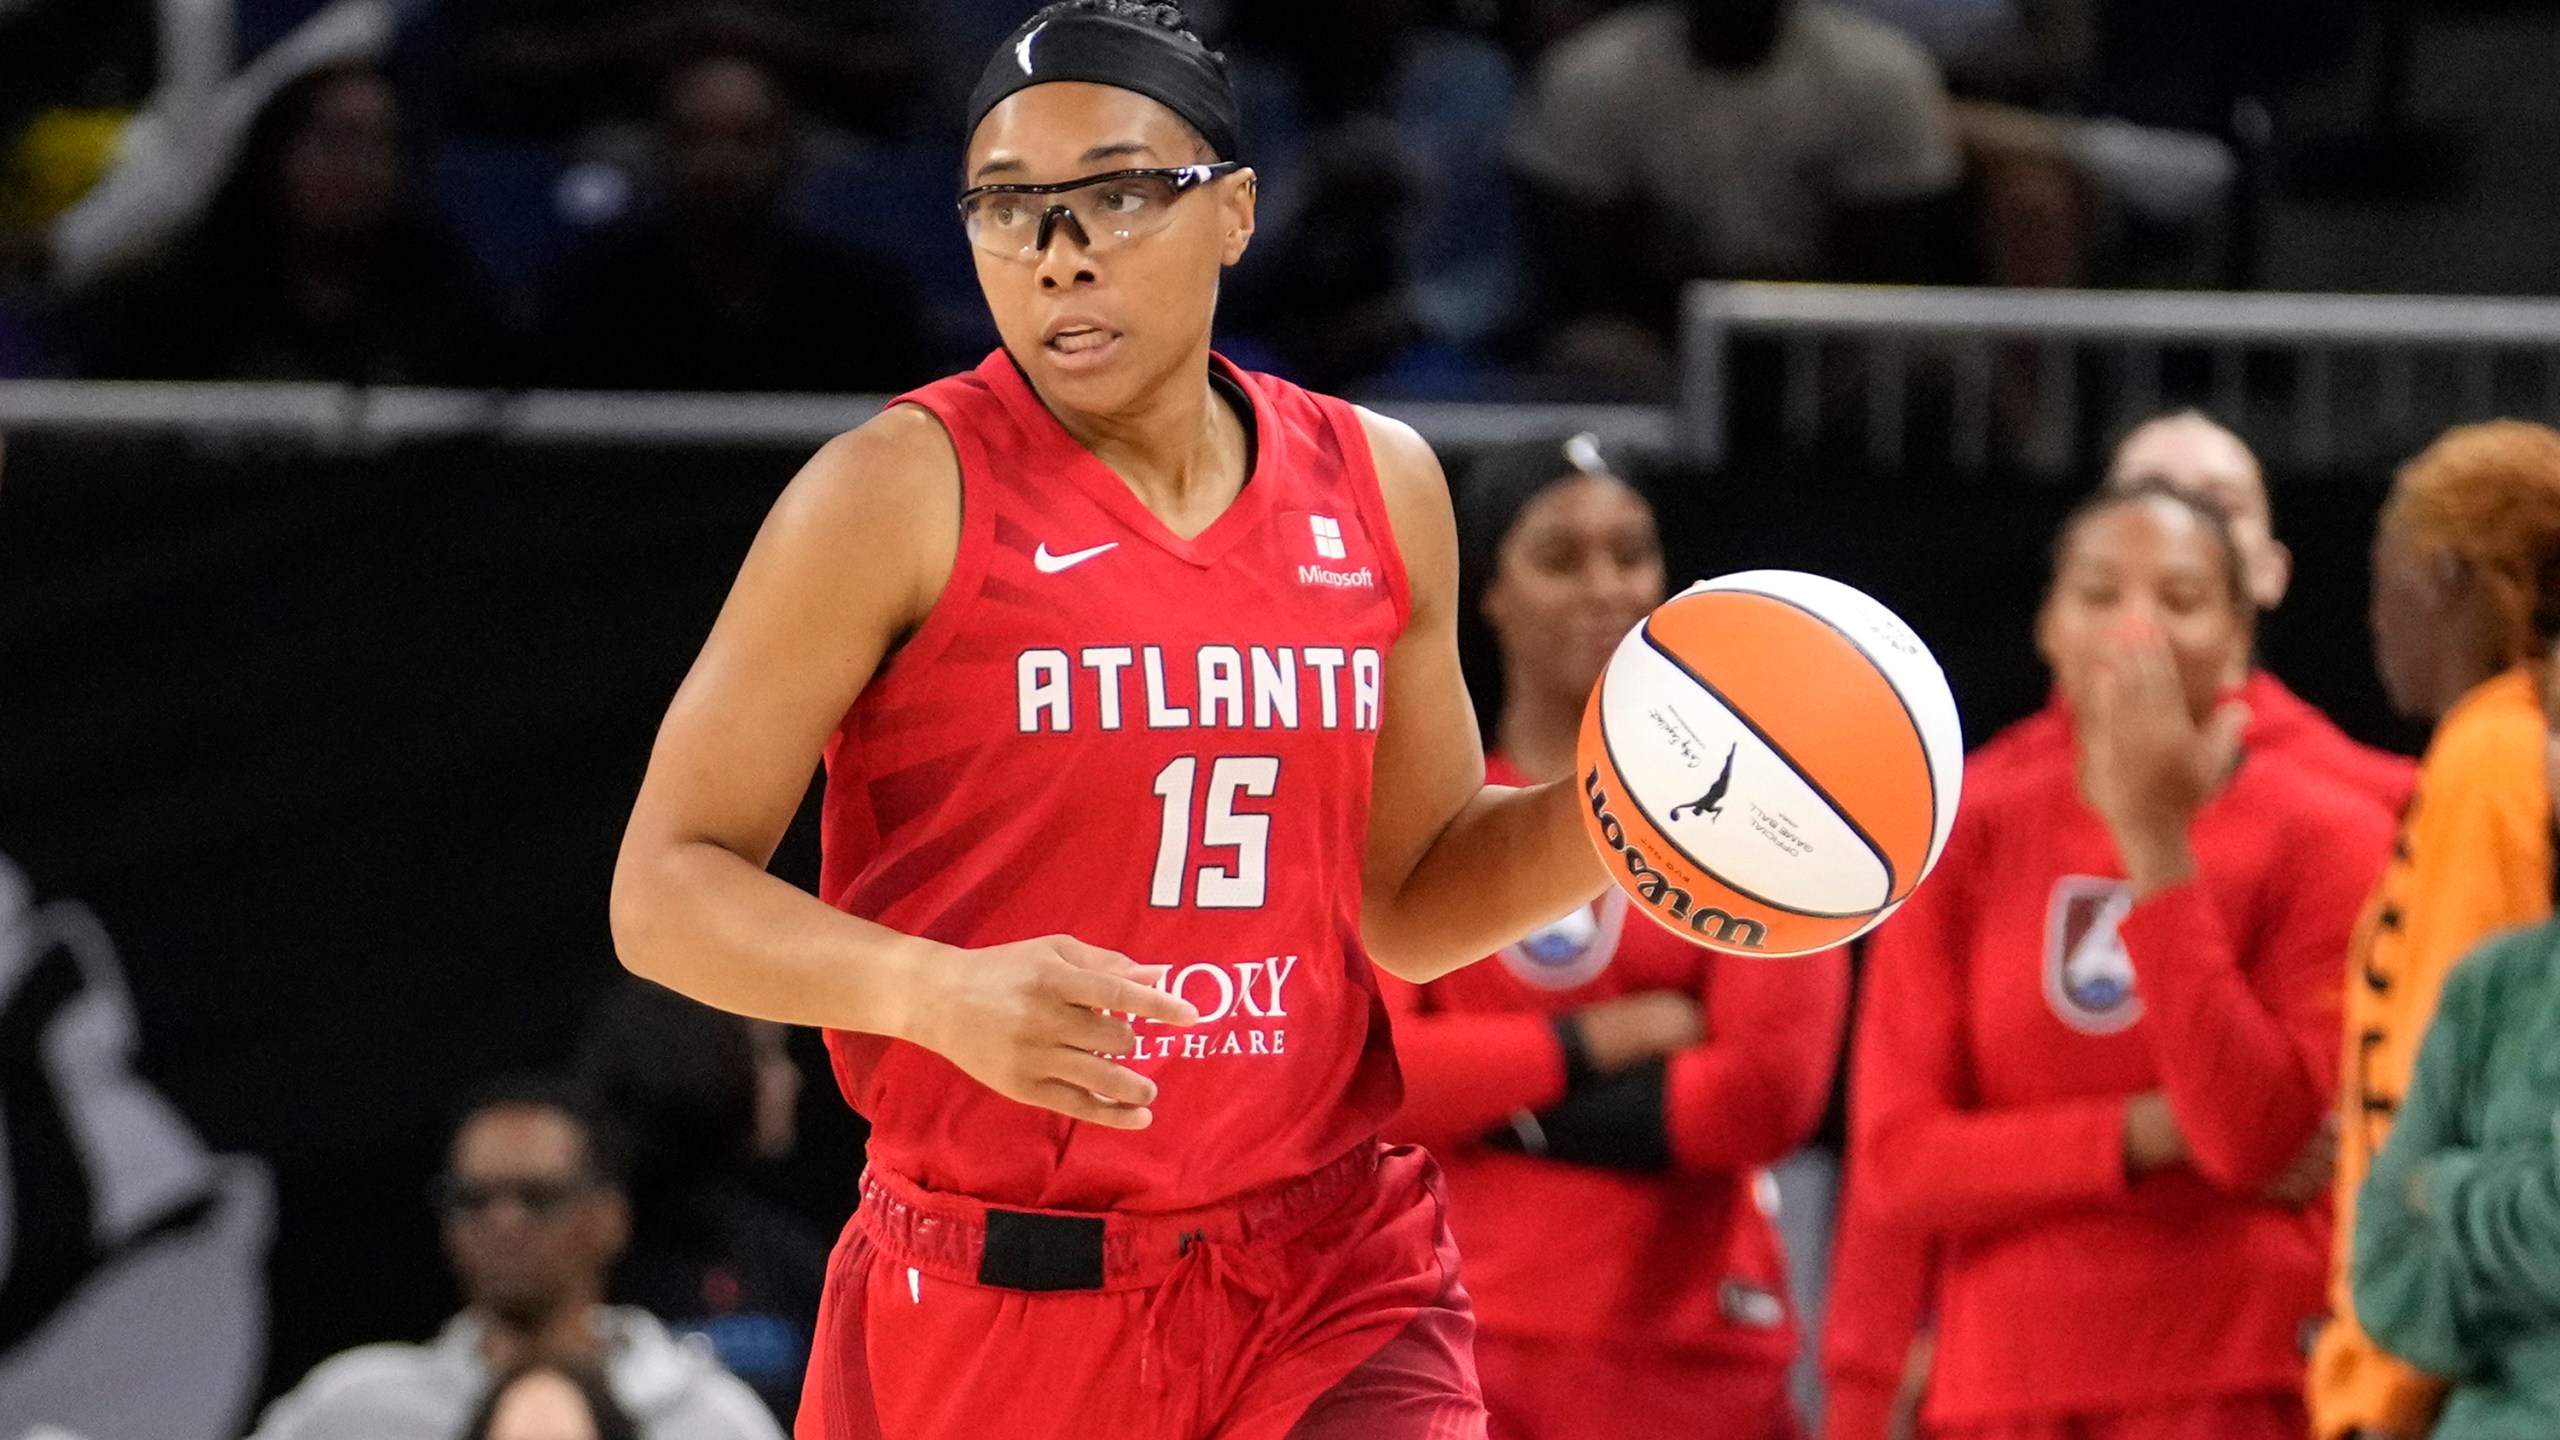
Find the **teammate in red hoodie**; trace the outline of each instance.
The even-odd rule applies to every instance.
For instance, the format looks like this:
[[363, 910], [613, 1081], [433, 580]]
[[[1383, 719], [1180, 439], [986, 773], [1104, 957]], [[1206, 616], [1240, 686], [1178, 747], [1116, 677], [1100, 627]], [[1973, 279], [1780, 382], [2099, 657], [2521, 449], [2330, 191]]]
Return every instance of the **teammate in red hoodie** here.
[[1944, 861], [1872, 962], [1853, 1087], [1853, 1167], [1869, 1213], [1938, 1243], [1939, 1330], [1925, 1413], [1933, 1435], [2006, 1440], [2295, 1440], [2302, 1432], [2300, 1331], [2321, 1310], [2328, 1221], [2298, 1165], [2320, 1131], [2334, 1090], [2339, 958], [2389, 846], [2389, 821], [2369, 799], [2244, 741], [2245, 706], [2224, 697], [2248, 652], [2252, 613], [2240, 555], [2220, 511], [2159, 484], [2137, 484], [2097, 496], [2066, 522], [2038, 638], [2073, 715], [2073, 751], [2020, 762], [1969, 793]]
[[[1883, 1440], [1892, 1431], [1898, 1392], [1926, 1373], [1927, 1355], [1911, 1353], [1930, 1308], [1931, 1261], [1927, 1242], [1883, 1224], [1858, 1200], [1853, 1176], [1835, 1244], [1833, 1280], [1823, 1337], [1826, 1440]], [[2151, 481], [2209, 502], [2223, 512], [2240, 555], [2244, 585], [2257, 611], [2272, 611], [2283, 601], [2292, 577], [2292, 555], [2273, 532], [2271, 506], [2258, 460], [2238, 436], [2198, 411], [2188, 410], [2157, 417], [2131, 430], [2114, 454], [2105, 484], [2113, 490]], [[2367, 795], [2394, 818], [2406, 807], [2416, 770], [2408, 758], [2359, 744], [2263, 668], [2250, 667], [2239, 693], [2251, 716], [2247, 742], [2253, 751], [2276, 754]], [[1968, 794], [1987, 792], [2008, 772], [2071, 751], [2073, 722], [2059, 689], [2043, 709], [1997, 733], [1966, 758]], [[1898, 926], [1888, 925], [1868, 942], [1871, 958], [1899, 944]]]
[[[1819, 1120], [1844, 1020], [1847, 971], [1839, 951], [1795, 962], [1722, 958], [1630, 915], [1616, 890], [1487, 962], [1420, 986], [1385, 980], [1407, 1092], [1388, 1134], [1428, 1145], [1446, 1166], [1455, 1232], [1479, 1312], [1478, 1359], [1496, 1440], [1629, 1440], [1682, 1434], [1768, 1440], [1797, 1433], [1785, 1382], [1795, 1346], [1777, 1234], [1757, 1195], [1759, 1169], [1801, 1144]], [[1618, 639], [1664, 597], [1666, 576], [1652, 512], [1584, 437], [1500, 451], [1479, 463], [1460, 499], [1461, 564], [1475, 693], [1487, 703], [1495, 780], [1520, 785], [1570, 772], [1583, 703]]]

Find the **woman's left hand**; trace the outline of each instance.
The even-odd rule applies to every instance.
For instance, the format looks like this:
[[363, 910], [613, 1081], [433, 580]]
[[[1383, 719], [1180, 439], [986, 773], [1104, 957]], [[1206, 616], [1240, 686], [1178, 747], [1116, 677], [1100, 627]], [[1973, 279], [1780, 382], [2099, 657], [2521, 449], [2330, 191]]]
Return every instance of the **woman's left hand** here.
[[2186, 833], [2194, 815], [2231, 774], [2248, 714], [2243, 704], [2227, 700], [2199, 725], [2193, 718], [2174, 658], [2160, 629], [2148, 621], [2132, 620], [2117, 629], [2095, 674], [2080, 718], [2081, 786], [2085, 799], [2107, 824], [2138, 896], [2184, 881], [2194, 868]]

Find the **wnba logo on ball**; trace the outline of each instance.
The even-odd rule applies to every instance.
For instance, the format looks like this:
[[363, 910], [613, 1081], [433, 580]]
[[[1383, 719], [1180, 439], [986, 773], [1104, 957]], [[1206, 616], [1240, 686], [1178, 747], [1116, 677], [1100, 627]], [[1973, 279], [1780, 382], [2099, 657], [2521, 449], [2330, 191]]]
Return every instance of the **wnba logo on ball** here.
[[1627, 888], [1648, 905], [1715, 945], [1757, 950], [1765, 947], [1767, 928], [1760, 920], [1736, 916], [1714, 906], [1695, 906], [1691, 895], [1655, 869], [1627, 839], [1623, 823], [1610, 810], [1600, 771], [1595, 768], [1586, 773], [1586, 792], [1601, 841], [1619, 857], [1628, 875]]

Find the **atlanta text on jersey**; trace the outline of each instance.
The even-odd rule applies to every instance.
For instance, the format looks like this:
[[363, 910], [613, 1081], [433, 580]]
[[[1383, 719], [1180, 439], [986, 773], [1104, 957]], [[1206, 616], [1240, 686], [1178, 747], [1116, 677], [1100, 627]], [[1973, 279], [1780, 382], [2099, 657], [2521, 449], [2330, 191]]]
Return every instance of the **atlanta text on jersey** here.
[[1186, 665], [1178, 647], [1128, 645], [1024, 649], [1017, 656], [1017, 726], [1023, 734], [1072, 732], [1080, 722], [1106, 731], [1136, 728], [1167, 730], [1220, 727], [1375, 731], [1379, 724], [1382, 675], [1381, 653], [1372, 647], [1199, 645]]

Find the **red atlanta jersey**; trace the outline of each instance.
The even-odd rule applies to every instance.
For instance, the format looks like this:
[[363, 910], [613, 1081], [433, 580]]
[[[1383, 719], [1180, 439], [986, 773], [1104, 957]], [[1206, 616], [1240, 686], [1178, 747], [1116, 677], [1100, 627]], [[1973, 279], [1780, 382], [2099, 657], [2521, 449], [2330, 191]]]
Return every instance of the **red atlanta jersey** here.
[[[1937, 1242], [1939, 1326], [1928, 1414], [1939, 1424], [2093, 1411], [2299, 1387], [2302, 1326], [2324, 1310], [2328, 1207], [2282, 1207], [2258, 1196], [2315, 1130], [2336, 1092], [2339, 982], [2349, 934], [2390, 848], [2390, 821], [2371, 801], [2275, 756], [2253, 752], [2191, 825], [2198, 878], [2134, 902], [2105, 826], [2080, 798], [2069, 752], [2015, 766], [1968, 796], [1938, 872], [1894, 922], [1895, 942], [1871, 951], [1853, 1069], [1852, 1212]], [[2128, 1185], [2122, 1159], [2122, 1110], [2128, 1096], [2165, 1089], [2196, 1160]], [[1864, 1289], [1844, 1275], [1835, 1295]]]
[[[1419, 987], [1383, 976], [1407, 1079], [1406, 1099], [1387, 1136], [1428, 1145], [1443, 1162], [1468, 1287], [1484, 1333], [1601, 1346], [1616, 1354], [1705, 1355], [1784, 1368], [1796, 1354], [1778, 1235], [1765, 1207], [1762, 1171], [1812, 1134], [1826, 1099], [1848, 1003], [1845, 952], [1779, 961], [1718, 955], [1629, 912], [1624, 894], [1613, 887], [1597, 904], [1483, 961]], [[1706, 1040], [1674, 1057], [1667, 1070], [1665, 1126], [1675, 1170], [1652, 1176], [1536, 1158], [1478, 1143], [1485, 1132], [1564, 1098], [1564, 1062], [1549, 1017], [1604, 1000], [1657, 989], [1693, 996], [1706, 1013]], [[1495, 783], [1528, 783], [1497, 756], [1488, 765]]]
[[928, 1050], [871, 1035], [830, 1034], [840, 1085], [871, 1123], [870, 1158], [925, 1186], [1018, 1207], [1084, 1211], [1185, 1209], [1309, 1172], [1374, 1135], [1401, 1095], [1386, 1016], [1359, 933], [1360, 881], [1386, 656], [1409, 618], [1408, 593], [1362, 426], [1350, 405], [1214, 361], [1252, 405], [1253, 469], [1234, 504], [1198, 537], [1180, 539], [1050, 414], [1001, 349], [975, 369], [901, 397], [936, 414], [956, 445], [963, 483], [963, 532], [951, 578], [927, 620], [856, 701], [827, 751], [822, 898], [894, 929], [967, 949], [1062, 933], [1171, 969], [1167, 982], [1204, 1017], [1190, 1029], [1140, 1021], [1134, 1067], [1159, 1082], [1154, 1125], [1138, 1133], [1088, 1125], [998, 1096]]

